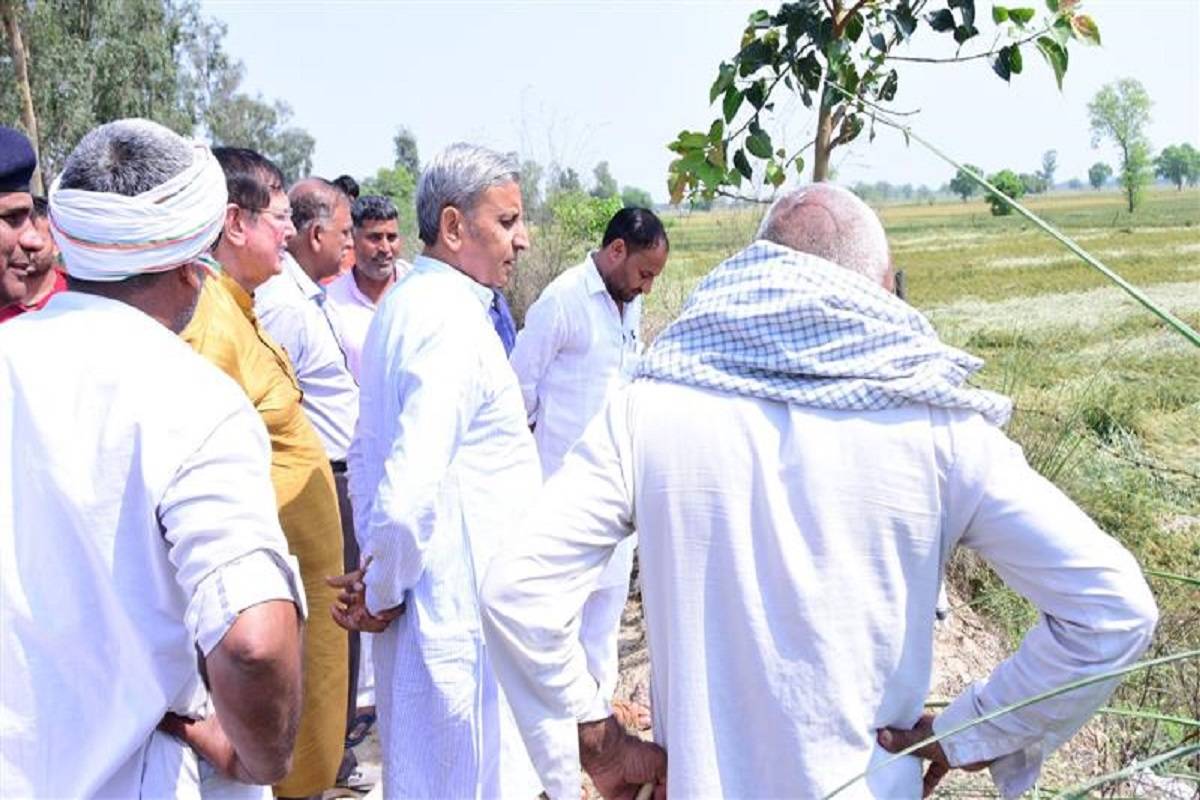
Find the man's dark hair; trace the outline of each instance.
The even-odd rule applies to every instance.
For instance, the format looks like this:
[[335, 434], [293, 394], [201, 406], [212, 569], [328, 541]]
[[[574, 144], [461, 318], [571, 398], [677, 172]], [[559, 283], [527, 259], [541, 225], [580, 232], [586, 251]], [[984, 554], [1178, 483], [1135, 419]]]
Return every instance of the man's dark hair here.
[[384, 221], [398, 218], [398, 212], [392, 201], [386, 197], [375, 195], [367, 195], [356, 200], [352, 209], [352, 218], [354, 227], [359, 229], [365, 221]]
[[32, 203], [31, 218], [36, 220], [39, 219], [44, 219], [48, 217], [48, 201], [45, 197], [34, 195], [32, 198]]
[[659, 218], [651, 210], [635, 207], [626, 207], [617, 212], [608, 223], [600, 246], [604, 247], [619, 238], [625, 242], [627, 252], [632, 253], [655, 248], [660, 241], [669, 251], [669, 240], [665, 229]]
[[360, 194], [360, 188], [358, 183], [351, 175], [344, 174], [334, 179], [331, 183], [351, 199], [351, 201], [357, 200]]
[[230, 147], [217, 147], [212, 150], [225, 175], [229, 201], [248, 211], [257, 212], [266, 209], [270, 204], [272, 192], [283, 192], [284, 180], [282, 173], [276, 165], [264, 156], [250, 149]]

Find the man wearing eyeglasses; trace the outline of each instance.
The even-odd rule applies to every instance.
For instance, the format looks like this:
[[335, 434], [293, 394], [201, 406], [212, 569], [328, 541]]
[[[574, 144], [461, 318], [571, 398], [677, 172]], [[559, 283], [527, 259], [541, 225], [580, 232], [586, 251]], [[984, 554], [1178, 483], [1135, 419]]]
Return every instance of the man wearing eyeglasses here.
[[[254, 292], [279, 273], [289, 238], [295, 233], [291, 210], [278, 167], [256, 152], [239, 148], [217, 148], [214, 153], [223, 171], [230, 199], [220, 237], [212, 252], [221, 270], [206, 283], [193, 317], [181, 336], [199, 353], [227, 373], [243, 388], [265, 423], [271, 444], [271, 472], [281, 524], [291, 552], [297, 557], [306, 595], [311, 608], [329, 608], [337, 595], [323, 583], [326, 576], [339, 574], [343, 565], [343, 542], [335, 486], [329, 460], [318, 434], [302, 409], [302, 393], [289, 357], [260, 324], [254, 310]], [[333, 787], [342, 758], [348, 686], [348, 643], [346, 634], [325, 614], [314, 614], [304, 632], [303, 706], [292, 771], [274, 787], [277, 797], [308, 797]]]

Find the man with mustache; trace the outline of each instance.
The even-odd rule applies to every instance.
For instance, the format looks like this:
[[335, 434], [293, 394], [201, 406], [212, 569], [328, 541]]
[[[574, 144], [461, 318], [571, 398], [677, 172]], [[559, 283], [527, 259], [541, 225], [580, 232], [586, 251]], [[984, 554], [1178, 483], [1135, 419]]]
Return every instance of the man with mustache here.
[[383, 196], [369, 195], [355, 200], [352, 211], [355, 266], [331, 282], [326, 288], [326, 300], [352, 374], [357, 380], [361, 368], [362, 348], [368, 327], [384, 294], [411, 270], [411, 265], [399, 258], [403, 241], [398, 228], [398, 212], [391, 200]]

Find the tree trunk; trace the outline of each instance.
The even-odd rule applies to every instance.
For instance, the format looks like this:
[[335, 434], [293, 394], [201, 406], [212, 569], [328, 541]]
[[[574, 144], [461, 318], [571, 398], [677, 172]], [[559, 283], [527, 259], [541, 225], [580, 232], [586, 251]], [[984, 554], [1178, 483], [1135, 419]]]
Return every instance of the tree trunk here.
[[[37, 125], [28, 73], [28, 65], [18, 19], [18, 8], [16, 0], [0, 0], [0, 12], [12, 50], [14, 67], [22, 105], [22, 119], [36, 156], [39, 152], [39, 139]], [[40, 156], [31, 179], [31, 188], [34, 194], [45, 195], [41, 169]]]
[[812, 178], [813, 182], [824, 182], [828, 176], [830, 155], [832, 148], [833, 131], [832, 118], [832, 109], [826, 106], [824, 95], [819, 100], [820, 106], [814, 150], [813, 169]]

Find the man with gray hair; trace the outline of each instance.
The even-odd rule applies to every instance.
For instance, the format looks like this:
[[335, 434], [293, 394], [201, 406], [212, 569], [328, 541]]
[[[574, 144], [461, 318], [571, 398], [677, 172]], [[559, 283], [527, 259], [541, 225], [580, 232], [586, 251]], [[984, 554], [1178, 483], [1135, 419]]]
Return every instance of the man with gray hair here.
[[266, 431], [242, 391], [177, 337], [193, 314], [207, 270], [199, 261], [221, 231], [227, 210], [223, 173], [208, 148], [147, 120], [121, 120], [96, 128], [79, 142], [49, 194], [52, 231], [65, 260], [70, 290], [53, 296], [43, 311], [12, 320], [0, 332], [0, 460], [9, 466], [0, 475], [0, 713], [5, 725], [0, 747], [6, 797], [195, 797], [201, 783], [262, 797], [288, 771], [300, 712], [300, 622], [306, 605], [296, 563], [290, 556], [276, 514]]
[[344, 589], [335, 617], [347, 628], [379, 632], [373, 643], [385, 795], [389, 797], [535, 797], [541, 789], [495, 677], [480, 625], [477, 590], [494, 556], [508, 546], [518, 515], [532, 503], [540, 485], [540, 467], [515, 376], [489, 318], [494, 290], [506, 285], [527, 242], [516, 159], [474, 145], [455, 144], [429, 162], [416, 190], [419, 230], [424, 249], [402, 284], [385, 296], [367, 332], [360, 375], [360, 417], [350, 455], [350, 488], [357, 532], [367, 564], [364, 575], [352, 573], [335, 582]]
[[[882, 226], [868, 207], [846, 190], [822, 183], [789, 193], [770, 210], [757, 241], [712, 270], [646, 354], [633, 384], [616, 397], [552, 477], [513, 545], [494, 559], [481, 596], [490, 653], [550, 797], [574, 800], [579, 791], [575, 728], [595, 694], [578, 641], [578, 612], [614, 548], [637, 527], [650, 657], [655, 739], [671, 753], [666, 785], [680, 797], [824, 797], [845, 787], [853, 797], [914, 798], [928, 794], [949, 769], [989, 767], [1003, 797], [1015, 797], [1033, 785], [1044, 759], [1075, 732], [1112, 692], [1114, 681], [1096, 683], [950, 734], [971, 720], [1072, 681], [1097, 676], [1137, 660], [1150, 641], [1156, 618], [1154, 601], [1133, 557], [1030, 466], [1001, 429], [1011, 410], [1006, 398], [965, 385], [982, 362], [941, 343], [927, 320], [892, 294], [890, 258]], [[936, 715], [924, 712], [931, 671], [934, 608], [944, 567], [957, 545], [972, 548], [1043, 613], [1016, 653]], [[615, 773], [640, 768], [641, 754], [627, 752], [612, 723], [613, 743], [603, 755]], [[892, 762], [887, 757], [936, 733], [949, 736]]]

